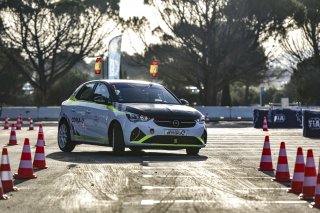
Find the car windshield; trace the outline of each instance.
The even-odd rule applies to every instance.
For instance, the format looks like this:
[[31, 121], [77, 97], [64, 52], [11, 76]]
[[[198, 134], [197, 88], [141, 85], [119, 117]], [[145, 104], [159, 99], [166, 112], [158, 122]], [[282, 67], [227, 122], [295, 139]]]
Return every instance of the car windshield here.
[[111, 84], [117, 96], [119, 102], [122, 103], [144, 103], [165, 104], [180, 104], [179, 102], [168, 90], [161, 86], [150, 83], [150, 84], [128, 83], [113, 83]]

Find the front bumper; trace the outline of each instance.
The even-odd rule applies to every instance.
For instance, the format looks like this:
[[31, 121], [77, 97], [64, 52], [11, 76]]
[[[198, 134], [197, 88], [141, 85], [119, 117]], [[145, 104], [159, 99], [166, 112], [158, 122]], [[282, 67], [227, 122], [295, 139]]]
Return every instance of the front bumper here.
[[[155, 148], [168, 149], [181, 149], [185, 148], [192, 147], [202, 148], [206, 146], [207, 137], [207, 133], [206, 129], [205, 124], [196, 123], [195, 126], [187, 128], [179, 128], [161, 127], [154, 123], [153, 119], [146, 122], [132, 122], [128, 120], [123, 127], [124, 131], [124, 137], [125, 143], [127, 147]], [[183, 136], [166, 135], [164, 131], [169, 129], [172, 130], [183, 130], [187, 131], [187, 135]]]

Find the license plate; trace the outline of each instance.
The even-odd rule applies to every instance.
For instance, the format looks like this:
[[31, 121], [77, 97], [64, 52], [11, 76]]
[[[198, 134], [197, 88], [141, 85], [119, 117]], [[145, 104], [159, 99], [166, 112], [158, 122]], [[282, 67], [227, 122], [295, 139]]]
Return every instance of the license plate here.
[[188, 134], [188, 130], [184, 130], [172, 129], [168, 129], [164, 130], [165, 135], [169, 135], [182, 136], [187, 136]]

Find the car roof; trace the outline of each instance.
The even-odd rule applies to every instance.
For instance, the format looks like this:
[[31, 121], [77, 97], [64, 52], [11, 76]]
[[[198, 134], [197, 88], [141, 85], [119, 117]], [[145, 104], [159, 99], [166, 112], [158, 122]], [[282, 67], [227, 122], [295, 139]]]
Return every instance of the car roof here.
[[153, 84], [157, 85], [162, 86], [162, 85], [158, 83], [145, 81], [139, 80], [135, 80], [119, 79], [103, 79], [99, 80], [107, 83], [129, 83], [144, 84]]

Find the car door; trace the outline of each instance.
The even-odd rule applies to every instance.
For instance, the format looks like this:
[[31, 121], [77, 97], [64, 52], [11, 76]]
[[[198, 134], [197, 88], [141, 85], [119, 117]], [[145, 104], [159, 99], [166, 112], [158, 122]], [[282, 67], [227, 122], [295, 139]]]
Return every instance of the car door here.
[[84, 124], [87, 122], [88, 116], [88, 112], [91, 112], [91, 106], [93, 95], [94, 90], [96, 85], [96, 82], [90, 82], [86, 84], [79, 90], [79, 91], [76, 96], [77, 101], [77, 105], [76, 105], [71, 109], [72, 113], [71, 123], [72, 123], [74, 134], [74, 139], [77, 141], [86, 141], [88, 133], [88, 129], [86, 125]]
[[108, 127], [111, 120], [112, 112], [107, 107], [107, 102], [110, 101], [110, 93], [108, 87], [105, 83], [101, 82], [96, 86], [93, 96], [94, 102], [95, 107], [92, 107], [92, 111], [91, 114], [93, 122], [90, 122], [88, 128], [90, 131], [90, 137], [97, 143], [108, 143], [108, 139], [107, 134]]

